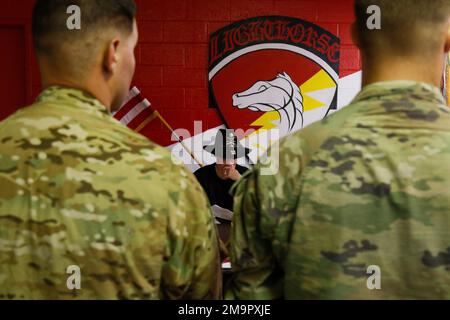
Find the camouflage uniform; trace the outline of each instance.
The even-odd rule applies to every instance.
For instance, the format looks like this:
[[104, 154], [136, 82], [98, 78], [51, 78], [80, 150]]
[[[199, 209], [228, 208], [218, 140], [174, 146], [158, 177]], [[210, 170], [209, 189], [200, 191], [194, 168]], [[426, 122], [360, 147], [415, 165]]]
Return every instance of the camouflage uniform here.
[[[170, 153], [127, 128], [110, 116], [106, 108], [96, 100], [78, 90], [56, 87], [52, 87], [42, 93], [35, 104], [16, 113], [0, 124], [0, 298], [13, 299], [177, 299], [204, 299], [220, 297], [220, 265], [216, 232], [213, 219], [204, 193], [192, 174], [183, 167], [172, 163]], [[81, 275], [81, 290], [69, 290], [66, 281], [72, 274], [65, 273], [70, 265], [80, 266]]]
[[[356, 98], [351, 105], [321, 121], [280, 141], [279, 173], [271, 176], [260, 175], [261, 165], [246, 175], [235, 187], [235, 214], [233, 223], [231, 255], [236, 274], [227, 293], [227, 298], [256, 299], [286, 298], [291, 299], [380, 299], [450, 298], [450, 114], [438, 89], [428, 84], [405, 81], [393, 81], [368, 85]], [[367, 283], [376, 284], [367, 268], [372, 265], [379, 266], [381, 273], [381, 289], [369, 290]]]

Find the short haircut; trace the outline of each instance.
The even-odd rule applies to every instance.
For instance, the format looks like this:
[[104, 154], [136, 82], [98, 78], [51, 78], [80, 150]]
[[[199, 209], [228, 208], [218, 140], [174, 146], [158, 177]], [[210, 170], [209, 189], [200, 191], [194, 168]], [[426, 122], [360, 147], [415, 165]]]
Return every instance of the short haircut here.
[[[89, 53], [93, 56], [99, 46], [104, 45], [101, 40], [113, 30], [127, 34], [132, 32], [136, 11], [136, 6], [134, 0], [37, 0], [33, 12], [33, 20], [32, 24], [34, 45], [38, 54], [50, 56], [51, 58], [65, 60], [65, 56], [69, 52], [75, 51], [76, 58], [69, 61], [78, 60], [80, 65], [88, 62], [83, 60], [89, 59]], [[67, 26], [67, 21], [71, 14], [67, 13], [68, 6], [76, 5], [80, 8], [81, 16], [81, 30], [70, 30]], [[62, 55], [61, 48], [69, 47]], [[62, 61], [64, 64], [68, 61]], [[66, 59], [70, 60], [71, 56]]]
[[[431, 50], [438, 49], [439, 40], [436, 33], [437, 29], [443, 26], [450, 16], [450, 0], [355, 0], [355, 10], [356, 22], [359, 33], [361, 48], [367, 52], [372, 50], [377, 52], [384, 47], [395, 51], [401, 54], [412, 54], [425, 52], [425, 50]], [[371, 16], [367, 12], [367, 8], [372, 5], [377, 5], [381, 10], [381, 29], [370, 30], [367, 26], [367, 19]]]

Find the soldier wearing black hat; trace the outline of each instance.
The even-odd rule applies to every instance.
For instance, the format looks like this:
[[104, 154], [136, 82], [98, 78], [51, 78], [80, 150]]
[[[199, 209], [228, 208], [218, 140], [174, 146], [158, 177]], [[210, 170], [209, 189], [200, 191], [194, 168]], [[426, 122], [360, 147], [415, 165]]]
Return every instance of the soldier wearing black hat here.
[[248, 169], [237, 164], [237, 159], [244, 157], [251, 151], [238, 142], [237, 138], [232, 129], [220, 129], [216, 136], [215, 143], [204, 147], [205, 150], [216, 156], [216, 163], [203, 167], [195, 172], [195, 176], [204, 189], [209, 199], [211, 205], [216, 205], [231, 211], [233, 210], [233, 199], [229, 192], [232, 186]]

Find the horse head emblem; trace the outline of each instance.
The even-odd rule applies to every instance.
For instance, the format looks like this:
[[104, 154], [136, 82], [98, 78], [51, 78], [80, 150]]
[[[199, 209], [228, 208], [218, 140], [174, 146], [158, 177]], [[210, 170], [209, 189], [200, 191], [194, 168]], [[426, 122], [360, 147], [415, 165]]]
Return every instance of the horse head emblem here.
[[277, 111], [280, 117], [278, 127], [282, 135], [287, 134], [303, 127], [303, 98], [299, 86], [295, 84], [289, 75], [284, 72], [277, 75], [275, 79], [267, 81], [258, 81], [248, 89], [242, 92], [233, 95], [233, 106], [242, 109], [248, 108], [250, 110], [255, 111], [270, 112]]

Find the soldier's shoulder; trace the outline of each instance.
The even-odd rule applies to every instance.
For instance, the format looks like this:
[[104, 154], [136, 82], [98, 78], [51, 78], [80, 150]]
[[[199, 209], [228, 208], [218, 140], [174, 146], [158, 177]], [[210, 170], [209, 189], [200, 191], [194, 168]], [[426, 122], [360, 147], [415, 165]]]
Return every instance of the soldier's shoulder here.
[[1, 121], [0, 122], [0, 130], [13, 126], [17, 125], [18, 121], [24, 118], [31, 119], [36, 118], [37, 116], [34, 111], [35, 109], [36, 103], [30, 105], [28, 105], [21, 108], [17, 110], [6, 118]]
[[139, 133], [134, 131], [126, 126], [122, 124], [112, 116], [109, 120], [111, 128], [114, 133], [111, 137], [113, 139], [132, 146], [138, 146], [142, 150], [146, 150], [143, 154], [149, 154], [153, 153], [158, 159], [165, 161], [169, 161], [173, 164], [171, 152], [164, 147], [154, 142], [147, 137]]
[[[309, 154], [314, 153], [317, 148], [319, 148], [323, 141], [325, 141], [333, 132], [332, 127], [329, 123], [333, 121], [331, 118], [326, 121], [324, 120], [316, 122], [292, 134], [280, 139], [279, 144], [280, 153], [291, 153], [295, 155], [303, 156], [307, 156]], [[331, 116], [334, 118], [337, 116], [333, 115]]]
[[[161, 184], [155, 185], [154, 188], [166, 188], [173, 200], [177, 200], [181, 194], [189, 197], [188, 201], [192, 204], [197, 201], [198, 206], [202, 204], [199, 198], [204, 192], [194, 173], [183, 163], [182, 159], [168, 149], [135, 132], [128, 128], [121, 128], [127, 142], [133, 149], [128, 156], [133, 158], [139, 165], [139, 170], [145, 174], [152, 173], [161, 177]], [[138, 147], [134, 149], [136, 142]], [[200, 173], [203, 170], [199, 169]]]

